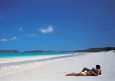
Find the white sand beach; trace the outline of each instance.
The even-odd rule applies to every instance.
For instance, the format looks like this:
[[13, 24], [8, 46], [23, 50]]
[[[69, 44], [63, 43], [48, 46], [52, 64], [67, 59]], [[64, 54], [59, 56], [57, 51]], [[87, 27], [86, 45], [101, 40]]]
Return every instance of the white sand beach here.
[[[0, 70], [0, 81], [114, 81], [115, 79], [114, 74], [115, 76], [115, 69], [114, 71], [115, 63], [115, 52], [111, 51], [110, 52], [106, 52], [90, 53], [86, 53], [83, 55], [76, 56], [64, 58], [56, 59], [40, 62], [34, 62], [26, 64], [17, 65], [5, 67], [1, 67]], [[102, 75], [96, 76], [64, 76], [68, 73], [75, 72], [79, 72], [84, 68], [82, 67], [87, 67], [89, 68], [96, 67], [94, 66], [98, 64], [101, 65], [102, 73]], [[6, 63], [5, 61], [3, 62], [4, 61], [0, 62]], [[36, 59], [38, 58], [34, 58], [34, 60]], [[13, 62], [15, 61], [14, 59]], [[17, 61], [19, 61], [18, 59]], [[33, 61], [33, 58], [32, 59]], [[8, 60], [7, 61], [8, 63]]]

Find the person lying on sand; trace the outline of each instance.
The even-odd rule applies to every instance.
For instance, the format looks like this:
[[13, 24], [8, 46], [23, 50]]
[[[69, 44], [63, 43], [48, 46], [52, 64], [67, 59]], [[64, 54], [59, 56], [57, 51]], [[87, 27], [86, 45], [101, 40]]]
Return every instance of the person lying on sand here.
[[80, 73], [71, 73], [65, 75], [67, 76], [96, 76], [101, 75], [101, 69], [100, 65], [96, 65], [96, 68], [89, 69], [85, 67], [83, 69]]

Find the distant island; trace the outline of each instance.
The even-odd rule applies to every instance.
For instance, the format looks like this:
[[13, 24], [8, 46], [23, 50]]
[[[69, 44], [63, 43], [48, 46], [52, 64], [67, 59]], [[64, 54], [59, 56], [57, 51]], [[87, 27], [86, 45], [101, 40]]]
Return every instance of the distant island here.
[[108, 51], [115, 50], [115, 47], [104, 47], [102, 48], [91, 48], [83, 50], [75, 50], [72, 52], [95, 52]]
[[20, 51], [16, 50], [0, 50], [0, 53], [14, 53], [12, 52], [17, 53]]
[[41, 50], [30, 50], [28, 51], [24, 51], [24, 53], [34, 53], [41, 52], [45, 52]]
[[[68, 51], [50, 51], [36, 50], [31, 50], [25, 51], [22, 53], [32, 53], [45, 52], [95, 52], [108, 51], [115, 50], [115, 47], [105, 47], [101, 48], [91, 48], [82, 50], [78, 50]], [[16, 50], [0, 50], [0, 53], [18, 53], [20, 51]]]

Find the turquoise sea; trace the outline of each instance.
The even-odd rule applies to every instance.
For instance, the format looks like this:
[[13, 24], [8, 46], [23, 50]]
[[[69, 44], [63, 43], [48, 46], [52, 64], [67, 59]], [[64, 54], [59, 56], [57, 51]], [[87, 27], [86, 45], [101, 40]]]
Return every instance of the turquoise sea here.
[[50, 55], [54, 55], [67, 54], [74, 53], [72, 52], [39, 52], [37, 53], [0, 53], [0, 58], [4, 58], [13, 57], [19, 57], [32, 56], [39, 56]]
[[[38, 53], [0, 53], [0, 57], [1, 59], [4, 58], [2, 59], [6, 58], [10, 58], [15, 57], [13, 58], [17, 57], [21, 57], [34, 56], [43, 56], [48, 55], [46, 56], [55, 55], [57, 56], [52, 57], [45, 58], [39, 59], [40, 58], [31, 60], [18, 61], [5, 63], [0, 63], [0, 68], [10, 66], [20, 65], [25, 64], [36, 62], [42, 62], [52, 60], [58, 59], [72, 57], [80, 55], [73, 52], [40, 52]], [[56, 55], [60, 55], [58, 56]]]

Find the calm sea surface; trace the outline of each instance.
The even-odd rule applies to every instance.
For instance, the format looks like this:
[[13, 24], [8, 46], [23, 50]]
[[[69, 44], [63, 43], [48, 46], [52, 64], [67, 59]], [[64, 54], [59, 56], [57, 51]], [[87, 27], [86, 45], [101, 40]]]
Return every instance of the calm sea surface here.
[[67, 54], [74, 53], [72, 52], [40, 52], [38, 53], [0, 53], [0, 58], [4, 58], [7, 57], [5, 58], [12, 57], [19, 57], [32, 56], [39, 56], [50, 55], [54, 55]]

